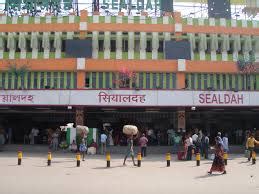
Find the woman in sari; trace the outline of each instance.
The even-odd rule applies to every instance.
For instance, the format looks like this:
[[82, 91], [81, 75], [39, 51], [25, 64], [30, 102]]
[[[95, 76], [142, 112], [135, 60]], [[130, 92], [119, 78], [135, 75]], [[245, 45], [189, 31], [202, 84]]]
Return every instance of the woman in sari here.
[[208, 174], [212, 174], [212, 172], [222, 172], [222, 174], [226, 174], [225, 166], [223, 156], [224, 152], [223, 150], [223, 146], [220, 141], [219, 137], [216, 137], [215, 154], [215, 158], [214, 158], [212, 166], [209, 172], [208, 173]]

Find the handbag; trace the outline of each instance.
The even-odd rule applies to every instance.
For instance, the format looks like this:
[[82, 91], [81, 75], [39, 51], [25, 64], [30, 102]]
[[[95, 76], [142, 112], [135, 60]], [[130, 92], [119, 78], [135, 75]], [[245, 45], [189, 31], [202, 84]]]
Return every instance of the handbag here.
[[249, 158], [250, 156], [250, 150], [245, 150], [245, 158]]

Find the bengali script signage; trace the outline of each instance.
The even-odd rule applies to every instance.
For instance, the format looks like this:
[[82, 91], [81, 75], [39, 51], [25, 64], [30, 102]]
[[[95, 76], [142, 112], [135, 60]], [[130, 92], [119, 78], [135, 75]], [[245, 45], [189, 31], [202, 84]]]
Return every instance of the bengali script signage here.
[[13, 94], [9, 95], [7, 94], [5, 95], [0, 95], [0, 102], [5, 103], [12, 103], [10, 104], [17, 103], [27, 103], [25, 102], [33, 103], [34, 101], [33, 102], [34, 98], [34, 95], [22, 95], [18, 94], [12, 95]]
[[259, 106], [259, 92], [242, 92], [220, 91], [195, 91], [151, 90], [79, 90], [0, 90], [0, 105], [47, 105], [45, 106], [54, 105], [60, 105], [67, 106], [69, 105], [98, 106], [102, 107], [107, 106], [145, 107], [158, 106], [162, 107], [179, 106], [183, 107], [186, 106], [204, 106], [208, 107], [223, 106]]
[[108, 94], [105, 92], [99, 92], [99, 96], [98, 94], [99, 99], [99, 103], [131, 103], [131, 102], [135, 103], [139, 103], [143, 104], [145, 103], [145, 99], [146, 95], [134, 95], [112, 94]]

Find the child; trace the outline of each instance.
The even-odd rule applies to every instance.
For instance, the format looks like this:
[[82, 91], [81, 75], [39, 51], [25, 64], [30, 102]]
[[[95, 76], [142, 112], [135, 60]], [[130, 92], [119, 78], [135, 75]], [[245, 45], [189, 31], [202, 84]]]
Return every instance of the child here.
[[79, 150], [82, 156], [83, 160], [81, 161], [85, 161], [85, 154], [87, 150], [86, 142], [85, 139], [82, 139], [80, 146], [79, 145]]
[[77, 150], [77, 144], [76, 144], [74, 139], [71, 145], [70, 144], [70, 149], [72, 152], [76, 152]]

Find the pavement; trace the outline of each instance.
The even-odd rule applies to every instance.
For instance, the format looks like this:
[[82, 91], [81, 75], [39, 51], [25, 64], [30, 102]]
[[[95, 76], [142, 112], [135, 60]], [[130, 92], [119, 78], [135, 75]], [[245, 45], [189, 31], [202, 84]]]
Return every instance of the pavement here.
[[70, 153], [52, 153], [52, 165], [47, 167], [47, 153], [24, 153], [21, 166], [17, 166], [17, 154], [13, 152], [0, 152], [0, 194], [81, 194], [85, 193], [94, 194], [133, 194], [131, 193], [166, 194], [172, 193], [179, 194], [206, 194], [210, 193], [215, 194], [229, 194], [233, 193], [238, 194], [259, 194], [259, 157], [256, 165], [250, 165], [242, 155], [230, 155], [228, 162], [226, 175], [216, 174], [208, 175], [207, 172], [210, 168], [212, 160], [202, 160], [199, 167], [196, 166], [196, 161], [177, 161], [175, 155], [172, 156], [171, 167], [166, 167], [165, 155], [150, 155], [143, 159], [141, 167], [134, 167], [129, 159], [126, 166], [122, 165], [123, 159], [123, 155], [111, 155], [111, 168], [106, 168], [106, 163], [105, 156], [87, 156], [86, 161], [82, 161], [80, 167], [76, 167], [76, 162], [75, 155]]

